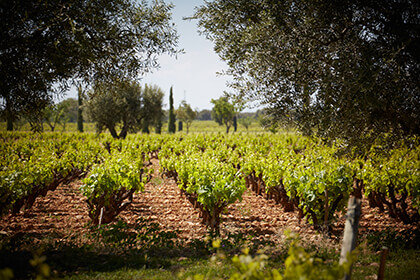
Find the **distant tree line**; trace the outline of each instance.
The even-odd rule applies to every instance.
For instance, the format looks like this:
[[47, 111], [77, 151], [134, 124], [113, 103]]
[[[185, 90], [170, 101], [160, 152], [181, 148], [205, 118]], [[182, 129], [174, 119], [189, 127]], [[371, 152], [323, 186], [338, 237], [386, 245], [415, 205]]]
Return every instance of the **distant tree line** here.
[[[150, 127], [154, 128], [154, 132], [158, 133], [162, 133], [162, 126], [164, 122], [169, 124], [169, 110], [163, 110], [163, 101], [164, 93], [162, 89], [155, 85], [144, 85], [142, 88], [139, 84], [133, 83], [126, 83], [125, 85], [115, 86], [96, 85], [92, 90], [86, 92], [83, 98], [85, 104], [81, 106], [83, 109], [83, 117], [78, 116], [79, 112], [79, 100], [75, 98], [68, 98], [58, 102], [46, 106], [43, 110], [39, 110], [28, 116], [22, 115], [19, 120], [15, 122], [15, 129], [19, 129], [23, 124], [28, 123], [32, 131], [40, 132], [45, 130], [56, 131], [59, 129], [64, 132], [68, 123], [77, 123], [80, 117], [82, 121], [96, 124], [98, 132], [106, 129], [112, 131], [111, 135], [117, 138], [121, 138], [129, 132], [133, 132], [140, 131], [144, 133], [151, 133]], [[176, 121], [183, 123], [187, 134], [194, 120], [203, 121], [216, 121], [212, 114], [212, 110], [207, 109], [199, 110], [193, 110], [190, 105], [184, 100], [182, 100], [177, 110], [174, 109], [174, 126], [173, 134], [176, 130], [175, 125]], [[263, 127], [272, 125], [266, 119], [264, 110], [259, 110], [255, 112], [235, 112], [238, 124], [248, 129], [252, 123], [259, 122]], [[124, 127], [124, 121], [126, 128], [118, 133], [115, 129], [120, 126]], [[5, 122], [5, 120], [0, 111], [0, 120]], [[230, 126], [233, 126], [233, 115], [231, 115]], [[128, 106], [131, 101], [136, 106]]]

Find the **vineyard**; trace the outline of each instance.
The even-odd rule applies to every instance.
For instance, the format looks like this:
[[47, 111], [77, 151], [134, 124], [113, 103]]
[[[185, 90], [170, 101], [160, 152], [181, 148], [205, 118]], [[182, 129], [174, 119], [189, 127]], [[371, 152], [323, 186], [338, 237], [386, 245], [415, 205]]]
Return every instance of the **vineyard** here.
[[[133, 225], [132, 246], [147, 246], [147, 234], [177, 243], [186, 240], [192, 244], [198, 240], [205, 240], [207, 233], [227, 238], [240, 234], [251, 234], [260, 245], [269, 244], [277, 247], [282, 240], [282, 232], [288, 227], [304, 236], [310, 232], [307, 241], [314, 240], [313, 234], [321, 233], [331, 240], [340, 240], [349, 195], [363, 195], [363, 213], [360, 232], [369, 233], [387, 230], [396, 225], [401, 232], [413, 232], [418, 230], [420, 201], [420, 146], [417, 138], [392, 149], [382, 149], [380, 142], [362, 157], [355, 153], [342, 153], [343, 147], [339, 142], [327, 145], [319, 140], [304, 137], [294, 133], [272, 134], [228, 134], [130, 135], [124, 140], [115, 140], [107, 135], [46, 133], [42, 134], [1, 132], [0, 136], [1, 146], [0, 156], [2, 164], [0, 172], [1, 230], [9, 238], [19, 232], [10, 225], [20, 217], [30, 222], [31, 213], [37, 212], [37, 201], [42, 201], [55, 193], [55, 200], [64, 202], [57, 194], [66, 189], [65, 195], [71, 194], [71, 203], [78, 203], [78, 213], [73, 215], [79, 217], [83, 225], [72, 230], [86, 232], [109, 225], [111, 229], [131, 232], [123, 226]], [[173, 215], [166, 220], [163, 216], [169, 213]], [[46, 205], [55, 203], [49, 199]], [[95, 237], [105, 239], [105, 235]], [[146, 203], [154, 205], [147, 208]]]

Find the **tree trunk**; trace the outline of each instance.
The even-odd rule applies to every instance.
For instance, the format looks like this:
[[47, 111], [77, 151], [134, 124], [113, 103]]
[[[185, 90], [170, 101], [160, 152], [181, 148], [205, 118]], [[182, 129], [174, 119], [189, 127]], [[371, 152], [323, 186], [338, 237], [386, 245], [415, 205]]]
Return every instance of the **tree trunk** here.
[[108, 126], [108, 130], [110, 131], [111, 136], [115, 139], [119, 139], [119, 137], [115, 129], [116, 128], [112, 126]]
[[127, 127], [124, 125], [120, 133], [118, 138], [123, 139], [125, 139], [128, 133], [128, 127]]
[[13, 131], [13, 119], [8, 113], [6, 117], [7, 119], [7, 131]]
[[6, 116], [7, 127], [7, 131], [13, 131], [13, 123], [15, 119], [14, 116], [13, 111], [10, 104], [10, 100], [7, 96], [6, 98], [6, 106], [5, 110]]
[[[357, 243], [357, 238], [359, 221], [361, 214], [361, 198], [356, 197], [352, 196], [349, 198], [348, 205], [347, 215], [344, 231], [343, 242], [340, 257], [340, 265], [347, 261], [348, 254], [352, 252], [355, 248]], [[343, 280], [349, 280], [351, 276], [351, 265], [350, 270], [343, 278]]]
[[148, 134], [150, 133], [149, 126], [149, 121], [146, 119], [144, 119], [143, 123], [142, 132]]
[[156, 125], [155, 130], [155, 131], [157, 134], [161, 134], [162, 125], [162, 121], [160, 119]]

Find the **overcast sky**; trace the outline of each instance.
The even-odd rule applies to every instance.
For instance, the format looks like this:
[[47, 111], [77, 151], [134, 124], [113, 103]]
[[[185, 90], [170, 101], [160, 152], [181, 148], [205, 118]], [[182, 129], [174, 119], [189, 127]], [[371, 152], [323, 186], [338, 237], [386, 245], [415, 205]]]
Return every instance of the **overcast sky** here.
[[[217, 75], [217, 72], [227, 69], [227, 64], [221, 61], [213, 49], [213, 43], [197, 33], [197, 21], [182, 20], [185, 17], [193, 16], [194, 8], [203, 4], [205, 0], [163, 0], [167, 3], [172, 2], [175, 6], [172, 10], [172, 17], [177, 29], [179, 36], [179, 48], [184, 49], [185, 53], [178, 55], [177, 58], [165, 55], [158, 58], [161, 68], [152, 72], [142, 78], [141, 83], [158, 85], [165, 93], [164, 102], [166, 108], [168, 108], [170, 87], [173, 86], [174, 102], [175, 109], [184, 98], [193, 109], [212, 109], [211, 98], [216, 99], [223, 95], [223, 91], [228, 91], [229, 89], [226, 85], [227, 77]], [[66, 96], [75, 98], [77, 95], [75, 89], [71, 89]]]

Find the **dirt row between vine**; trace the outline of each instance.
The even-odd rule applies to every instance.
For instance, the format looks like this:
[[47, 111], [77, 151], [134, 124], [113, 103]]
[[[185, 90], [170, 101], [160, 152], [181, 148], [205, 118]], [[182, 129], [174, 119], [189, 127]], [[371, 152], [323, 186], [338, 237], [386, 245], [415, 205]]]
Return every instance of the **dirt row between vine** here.
[[[35, 244], [47, 239], [58, 241], [65, 241], [74, 236], [81, 236], [89, 231], [88, 207], [83, 196], [80, 191], [81, 181], [79, 180], [67, 185], [61, 185], [54, 191], [49, 193], [44, 197], [38, 198], [32, 208], [15, 216], [7, 215], [0, 220], [0, 234], [10, 236], [30, 236]], [[326, 240], [332, 244], [337, 244], [341, 238], [340, 234], [344, 221], [342, 217], [336, 226], [336, 234], [328, 238], [314, 230], [304, 219], [299, 220], [296, 213], [286, 212], [273, 201], [269, 201], [246, 190], [242, 201], [230, 205], [222, 217], [221, 235], [226, 237], [228, 233], [247, 236], [251, 235], [258, 239], [270, 240], [280, 245], [284, 237], [283, 233], [285, 229], [289, 229], [300, 234], [304, 241], [313, 243], [325, 244]], [[157, 160], [152, 160], [152, 165], [155, 171], [150, 182], [145, 187], [145, 191], [134, 195], [133, 203], [129, 208], [121, 213], [119, 218], [130, 224], [134, 224], [139, 218], [148, 219], [159, 224], [163, 231], [179, 231], [179, 238], [188, 241], [202, 238], [207, 235], [207, 229], [201, 222], [198, 210], [193, 207], [186, 197], [182, 196], [176, 182], [171, 178], [162, 178], [159, 173], [159, 164]], [[360, 232], [366, 233], [388, 229], [401, 230], [415, 229], [419, 225], [405, 225], [388, 217], [389, 216], [369, 208], [364, 202], [363, 209], [363, 216], [360, 222]]]

